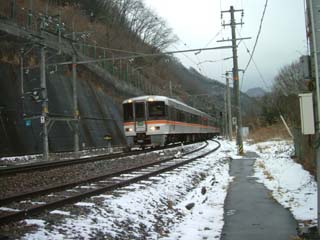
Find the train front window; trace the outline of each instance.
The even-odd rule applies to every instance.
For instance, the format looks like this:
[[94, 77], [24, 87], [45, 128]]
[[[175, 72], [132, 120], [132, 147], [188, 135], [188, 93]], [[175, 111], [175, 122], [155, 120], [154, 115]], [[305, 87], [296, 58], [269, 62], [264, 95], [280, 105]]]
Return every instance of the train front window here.
[[124, 122], [133, 121], [133, 104], [131, 103], [126, 103], [124, 104], [123, 105], [123, 110]]
[[139, 103], [135, 103], [135, 114], [136, 120], [145, 120], [145, 103], [143, 102], [137, 102]]
[[164, 118], [166, 115], [166, 107], [164, 102], [162, 101], [155, 101], [153, 102], [148, 102], [149, 119], [157, 119]]

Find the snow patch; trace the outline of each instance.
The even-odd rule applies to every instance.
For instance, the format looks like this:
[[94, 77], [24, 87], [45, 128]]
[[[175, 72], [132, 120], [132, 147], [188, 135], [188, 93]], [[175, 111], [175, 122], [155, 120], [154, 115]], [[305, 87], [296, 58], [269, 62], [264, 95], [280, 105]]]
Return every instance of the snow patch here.
[[76, 205], [74, 206], [85, 207], [93, 207], [96, 205], [93, 203], [83, 202], [79, 202], [73, 205]]
[[69, 216], [71, 215], [70, 212], [58, 210], [53, 210], [55, 211], [51, 211], [50, 214], [56, 214], [60, 215]]
[[317, 185], [315, 179], [307, 171], [303, 169], [301, 165], [293, 161], [290, 156], [292, 155], [293, 151], [292, 143], [288, 143], [287, 141], [271, 141], [262, 143], [256, 144], [256, 148], [260, 151], [260, 157], [255, 164], [255, 172], [254, 177], [258, 178], [260, 183], [262, 183], [271, 191], [273, 196], [280, 204], [289, 209], [297, 220], [301, 222], [309, 222], [310, 225], [316, 224], [317, 216]]
[[[65, 216], [63, 224], [50, 225], [50, 230], [40, 227], [36, 233], [30, 233], [24, 237], [35, 240], [37, 236], [45, 234], [46, 238], [91, 239], [98, 238], [102, 236], [107, 239], [189, 239], [220, 238], [223, 225], [223, 206], [229, 182], [230, 183], [228, 154], [237, 154], [235, 145], [226, 141], [221, 141], [222, 147], [214, 153], [188, 165], [188, 167], [182, 167], [170, 174], [162, 174], [155, 178], [131, 185], [130, 190], [124, 191], [116, 195], [101, 195], [90, 199], [100, 198], [99, 204], [87, 210], [90, 212], [77, 216]], [[194, 202], [194, 207], [189, 211], [185, 207], [190, 202]], [[209, 148], [216, 148], [216, 143], [209, 141]]]

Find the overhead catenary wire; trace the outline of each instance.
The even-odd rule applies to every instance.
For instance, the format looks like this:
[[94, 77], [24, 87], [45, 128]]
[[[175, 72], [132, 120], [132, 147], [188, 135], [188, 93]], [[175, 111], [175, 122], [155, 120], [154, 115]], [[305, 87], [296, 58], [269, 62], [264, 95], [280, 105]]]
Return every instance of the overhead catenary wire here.
[[211, 44], [221, 33], [223, 29], [221, 28], [214, 36], [211, 40], [207, 41], [209, 42], [203, 47], [205, 48]]
[[[266, 89], [270, 89], [271, 88], [267, 83], [262, 74], [258, 66], [254, 60], [252, 53], [250, 51], [247, 46], [245, 42], [243, 42], [243, 44], [246, 50], [249, 55], [249, 58], [250, 56], [252, 62], [253, 62], [255, 67], [257, 71], [259, 76], [266, 88]], [[245, 71], [242, 76], [241, 82], [241, 86], [240, 88], [242, 91], [242, 86], [243, 86]]]
[[[184, 56], [196, 66], [198, 66], [197, 62], [187, 55], [188, 54], [182, 53]], [[198, 69], [203, 75], [204, 73], [202, 71], [202, 70], [199, 66]], [[177, 50], [181, 50], [176, 47], [177, 46], [172, 46]], [[186, 43], [185, 43], [180, 40], [184, 45], [188, 47]], [[199, 63], [199, 60], [198, 61]]]
[[[244, 42], [245, 49], [246, 47], [247, 52], [250, 56], [252, 60], [259, 75], [259, 76], [266, 88], [267, 89], [271, 89], [271, 86], [268, 85], [266, 81], [258, 67], [255, 61], [254, 60], [253, 56], [248, 48]], [[278, 112], [281, 120], [284, 124], [290, 136], [293, 137], [292, 133], [285, 120], [278, 105], [276, 103], [275, 105], [274, 99], [271, 99], [271, 103], [275, 108]], [[242, 88], [243, 81], [244, 75], [244, 73], [242, 78], [241, 85], [241, 90]]]
[[260, 22], [259, 28], [256, 38], [252, 52], [251, 52], [249, 60], [244, 70], [244, 75], [249, 66], [251, 62], [256, 49], [257, 44], [260, 36], [265, 15], [268, 4], [268, 0], [266, 0], [264, 7], [264, 8]]

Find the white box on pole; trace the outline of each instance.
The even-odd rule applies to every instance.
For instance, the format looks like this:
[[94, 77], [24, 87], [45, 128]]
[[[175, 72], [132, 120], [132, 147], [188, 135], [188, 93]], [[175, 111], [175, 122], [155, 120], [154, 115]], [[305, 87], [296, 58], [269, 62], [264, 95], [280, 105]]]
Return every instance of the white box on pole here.
[[315, 134], [314, 112], [313, 107], [313, 102], [312, 93], [306, 93], [304, 94], [299, 94], [300, 109], [301, 123], [301, 128], [302, 134], [306, 135], [311, 134]]

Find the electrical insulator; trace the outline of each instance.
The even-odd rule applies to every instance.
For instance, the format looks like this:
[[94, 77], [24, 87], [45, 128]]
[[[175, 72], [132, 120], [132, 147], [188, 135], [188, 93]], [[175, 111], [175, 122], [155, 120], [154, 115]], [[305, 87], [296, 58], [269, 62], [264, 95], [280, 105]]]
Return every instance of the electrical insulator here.
[[41, 95], [44, 90], [43, 88], [35, 88], [37, 89], [33, 89], [32, 92], [29, 93], [31, 97], [32, 100], [37, 103], [42, 102], [44, 100], [42, 96]]
[[38, 91], [32, 91], [32, 95], [31, 95], [33, 100], [37, 102], [40, 100], [40, 96]]

